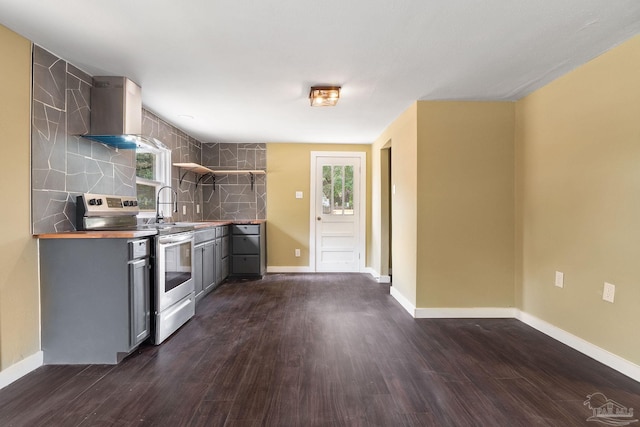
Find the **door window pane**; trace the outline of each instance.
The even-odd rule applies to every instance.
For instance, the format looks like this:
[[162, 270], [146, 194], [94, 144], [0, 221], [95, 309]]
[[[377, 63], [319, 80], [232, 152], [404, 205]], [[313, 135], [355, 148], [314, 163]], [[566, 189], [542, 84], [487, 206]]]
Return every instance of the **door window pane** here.
[[354, 215], [354, 196], [353, 192], [354, 170], [353, 165], [341, 166], [343, 165], [323, 165], [323, 186], [322, 213], [334, 215]]
[[343, 214], [343, 205], [344, 207], [343, 198], [344, 168], [343, 166], [333, 166], [333, 197], [334, 201], [332, 214], [337, 215]]
[[323, 187], [322, 210], [322, 214], [330, 214], [332, 206], [332, 167], [326, 164], [323, 168]]
[[344, 167], [344, 186], [343, 193], [344, 209], [343, 211], [344, 215], [354, 215], [353, 185], [354, 175], [354, 169], [352, 165], [349, 165]]

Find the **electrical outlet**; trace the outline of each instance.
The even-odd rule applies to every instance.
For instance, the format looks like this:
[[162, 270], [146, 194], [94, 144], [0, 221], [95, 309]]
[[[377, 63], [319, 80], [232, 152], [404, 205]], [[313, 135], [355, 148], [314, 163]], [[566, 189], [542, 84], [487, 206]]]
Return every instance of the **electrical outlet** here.
[[295, 249], [295, 257], [300, 257], [301, 255], [300, 249]]
[[200, 205], [198, 204], [196, 204], [196, 213], [199, 214], [200, 212]]
[[182, 208], [182, 214], [185, 215], [187, 214], [187, 209], [186, 205], [183, 205]]
[[603, 300], [612, 303], [614, 302], [615, 290], [615, 285], [606, 282], [604, 283], [603, 296]]
[[556, 287], [563, 288], [564, 284], [564, 276], [563, 272], [557, 271], [555, 273], [555, 285]]

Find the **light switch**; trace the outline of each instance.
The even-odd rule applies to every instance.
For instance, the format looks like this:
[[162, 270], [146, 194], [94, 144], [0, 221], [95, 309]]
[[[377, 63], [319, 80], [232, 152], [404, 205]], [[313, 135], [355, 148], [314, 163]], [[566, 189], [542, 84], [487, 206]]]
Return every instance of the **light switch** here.
[[298, 199], [302, 199], [303, 197], [303, 192], [301, 191], [296, 191], [295, 194], [295, 198]]
[[183, 215], [186, 215], [187, 213], [187, 209], [186, 205], [183, 205], [183, 207], [182, 211]]

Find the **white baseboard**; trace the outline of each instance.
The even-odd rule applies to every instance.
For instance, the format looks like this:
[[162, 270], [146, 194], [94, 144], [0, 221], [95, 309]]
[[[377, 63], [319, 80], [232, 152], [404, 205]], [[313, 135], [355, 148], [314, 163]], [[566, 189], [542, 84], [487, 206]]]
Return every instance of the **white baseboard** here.
[[404, 309], [413, 317], [415, 317], [416, 308], [403, 294], [398, 291], [396, 287], [392, 286], [390, 288], [390, 295], [399, 302]]
[[382, 283], [391, 283], [391, 277], [387, 275], [381, 275], [376, 271], [370, 267], [366, 267], [363, 273], [367, 273], [371, 275], [377, 282]]
[[518, 310], [517, 319], [550, 337], [578, 351], [615, 370], [635, 380], [640, 382], [640, 366], [595, 345], [583, 339], [525, 312]]
[[309, 266], [267, 266], [267, 273], [311, 273], [315, 271]]
[[395, 287], [391, 286], [390, 291], [391, 296], [396, 299], [409, 314], [415, 318], [514, 318], [585, 355], [629, 377], [636, 381], [640, 382], [640, 366], [547, 322], [516, 308], [506, 307], [449, 308], [417, 308], [402, 294]]
[[1, 371], [0, 372], [0, 390], [13, 382], [43, 365], [43, 351], [39, 351], [16, 363]]
[[506, 307], [472, 307], [468, 308], [416, 308], [414, 317], [419, 318], [515, 318], [517, 313], [517, 309]]

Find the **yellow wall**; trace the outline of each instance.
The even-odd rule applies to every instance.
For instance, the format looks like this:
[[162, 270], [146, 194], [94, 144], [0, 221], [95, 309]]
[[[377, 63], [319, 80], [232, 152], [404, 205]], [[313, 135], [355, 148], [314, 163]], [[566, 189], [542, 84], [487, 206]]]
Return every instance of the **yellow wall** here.
[[[367, 224], [371, 222], [371, 164], [370, 160], [371, 146], [362, 144], [330, 144], [267, 143], [267, 267], [309, 267], [309, 242], [310, 232], [309, 228], [310, 212], [310, 165], [312, 151], [350, 151], [367, 153]], [[296, 191], [302, 191], [304, 196], [301, 200], [295, 198]], [[370, 225], [367, 229], [367, 249], [370, 243]], [[295, 257], [294, 251], [297, 247], [301, 249], [301, 257]]]
[[381, 150], [389, 144], [391, 148], [391, 185], [395, 187], [395, 193], [391, 197], [392, 212], [391, 225], [393, 235], [391, 245], [393, 272], [393, 288], [414, 305], [416, 301], [416, 278], [417, 260], [416, 256], [417, 210], [417, 135], [417, 105], [415, 102], [387, 128], [374, 143], [372, 147], [372, 199], [372, 229], [371, 250], [374, 255], [370, 265], [374, 271], [384, 274], [380, 258], [384, 252], [381, 248], [383, 227], [383, 216], [389, 214], [381, 209], [381, 192], [386, 191], [382, 183], [382, 173], [385, 169], [381, 164]]
[[[636, 37], [521, 100], [516, 105], [519, 205], [518, 239], [522, 246], [519, 269], [522, 280], [520, 302], [522, 310], [640, 365], [640, 344], [636, 336], [640, 303], [640, 77], [640, 37]], [[604, 281], [616, 284], [615, 304], [601, 300]], [[565, 272], [564, 289], [554, 287], [555, 270]]]
[[30, 207], [30, 118], [31, 46], [29, 41], [0, 25], [0, 77], [0, 143], [2, 151], [0, 158], [0, 193], [6, 201], [11, 201], [11, 206], [5, 203], [2, 210], [3, 233], [0, 242], [0, 371], [39, 351], [39, 290], [37, 272], [37, 252], [36, 241], [31, 234]]
[[418, 101], [417, 204], [418, 215], [417, 250], [418, 262], [417, 281], [417, 307], [514, 307], [514, 102], [444, 102]]

